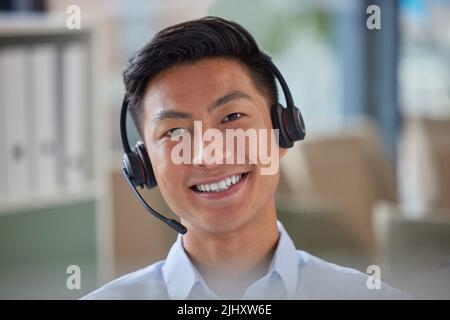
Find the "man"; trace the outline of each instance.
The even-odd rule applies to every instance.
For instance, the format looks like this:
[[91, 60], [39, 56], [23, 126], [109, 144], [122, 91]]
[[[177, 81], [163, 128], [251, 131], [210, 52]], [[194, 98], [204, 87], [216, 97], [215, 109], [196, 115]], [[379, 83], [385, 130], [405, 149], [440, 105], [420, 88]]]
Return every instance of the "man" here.
[[[262, 161], [238, 163], [213, 163], [203, 161], [207, 144], [197, 130], [194, 122], [200, 122], [203, 130], [216, 129], [224, 133], [228, 130], [273, 129], [270, 110], [278, 100], [275, 79], [252, 37], [237, 24], [213, 16], [172, 26], [160, 32], [131, 58], [124, 73], [124, 80], [130, 105], [129, 109], [140, 134], [145, 143], [158, 185], [165, 200], [173, 211], [178, 214], [188, 233], [179, 236], [169, 253], [167, 259], [113, 281], [85, 297], [89, 299], [211, 299], [233, 298], [237, 299], [368, 298], [404, 298], [406, 294], [383, 283], [380, 290], [368, 290], [366, 274], [331, 264], [296, 249], [281, 223], [277, 221], [274, 196], [279, 178], [279, 170], [272, 174], [262, 174]], [[190, 163], [174, 163], [172, 150], [183, 139], [194, 139]], [[282, 158], [288, 149], [277, 148], [270, 155]], [[232, 156], [237, 150], [225, 148], [224, 159]], [[244, 151], [247, 160], [250, 152]]]

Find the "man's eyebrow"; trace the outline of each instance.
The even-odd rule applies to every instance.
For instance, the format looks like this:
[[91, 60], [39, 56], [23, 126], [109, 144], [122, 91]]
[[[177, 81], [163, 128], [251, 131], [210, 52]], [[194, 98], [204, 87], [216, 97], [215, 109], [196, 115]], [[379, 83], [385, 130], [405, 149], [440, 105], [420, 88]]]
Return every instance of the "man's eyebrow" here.
[[155, 122], [167, 119], [180, 119], [178, 118], [184, 119], [188, 119], [192, 118], [192, 114], [190, 113], [173, 110], [161, 110], [156, 113], [156, 116], [151, 121]]
[[251, 100], [250, 96], [241, 91], [233, 91], [231, 92], [226, 94], [219, 98], [209, 106], [208, 107], [208, 112], [212, 112], [215, 109], [224, 105], [232, 100], [238, 99], [242, 99], [242, 98]]
[[[237, 99], [242, 99], [242, 98], [251, 100], [251, 97], [241, 91], [233, 91], [220, 97], [210, 105], [208, 107], [208, 112], [212, 112], [215, 109], [222, 106], [231, 101]], [[167, 119], [191, 119], [193, 114], [189, 113], [175, 110], [159, 110], [151, 121], [155, 122]]]

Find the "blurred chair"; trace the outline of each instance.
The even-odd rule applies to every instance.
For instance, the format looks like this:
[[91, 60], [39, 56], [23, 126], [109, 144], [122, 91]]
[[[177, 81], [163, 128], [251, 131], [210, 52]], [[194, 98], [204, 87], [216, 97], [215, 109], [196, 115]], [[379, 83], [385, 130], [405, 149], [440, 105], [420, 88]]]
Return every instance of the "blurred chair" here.
[[[394, 201], [396, 197], [396, 191], [393, 171], [379, 139], [375, 128], [371, 122], [365, 120], [333, 134], [310, 138], [298, 144], [287, 153], [286, 157], [281, 160], [281, 170], [280, 193], [289, 195], [293, 197], [314, 197], [322, 202], [331, 204], [339, 214], [336, 218], [345, 228], [346, 232], [345, 236], [353, 238], [352, 243], [356, 244], [356, 249], [366, 255], [366, 260], [371, 260], [374, 253], [374, 239], [372, 229], [372, 207], [378, 200], [383, 199]], [[316, 232], [321, 232], [319, 227]], [[328, 236], [322, 232], [322, 236]]]
[[421, 212], [427, 207], [450, 208], [450, 118], [438, 119], [434, 119], [423, 117], [406, 117], [404, 121], [401, 139], [399, 157], [399, 182], [402, 201], [412, 209]]
[[366, 270], [366, 267], [371, 263], [349, 228], [351, 228], [350, 224], [343, 223], [341, 217], [343, 213], [340, 208], [332, 204], [324, 202], [318, 199], [303, 197], [293, 197], [281, 194], [277, 194], [277, 214], [278, 218], [283, 224], [286, 230], [292, 239], [297, 249], [306, 251], [323, 259], [337, 264], [362, 270]]
[[377, 242], [378, 262], [382, 267], [382, 279], [387, 276], [388, 282], [411, 293], [415, 298], [450, 298], [450, 213], [446, 210], [434, 210], [426, 212], [423, 217], [414, 219], [408, 218], [398, 205], [390, 202], [383, 201], [378, 203], [374, 208], [374, 229]]

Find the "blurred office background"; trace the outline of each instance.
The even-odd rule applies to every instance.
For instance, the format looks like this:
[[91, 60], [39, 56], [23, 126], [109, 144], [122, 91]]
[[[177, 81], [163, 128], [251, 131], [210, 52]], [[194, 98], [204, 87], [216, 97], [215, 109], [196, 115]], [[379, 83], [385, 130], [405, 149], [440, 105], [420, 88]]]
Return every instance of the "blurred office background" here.
[[[160, 29], [175, 23], [208, 15], [217, 15], [238, 21], [253, 34], [262, 48], [271, 55], [285, 77], [306, 121], [307, 139], [293, 148], [282, 162], [282, 176], [277, 198], [278, 214], [297, 246], [324, 259], [365, 272], [370, 264], [380, 265], [382, 280], [408, 291], [418, 298], [450, 298], [450, 0], [348, 0], [342, 1], [320, 0], [176, 0], [172, 1], [152, 0], [0, 0], [0, 299], [78, 298], [108, 281], [164, 258], [177, 234], [144, 212], [120, 173], [122, 151], [119, 143], [118, 118], [123, 92], [121, 73], [128, 57], [147, 42]], [[375, 3], [381, 10], [381, 29], [367, 29], [367, 8]], [[81, 289], [69, 290], [66, 285], [69, 265], [78, 265], [81, 271]], [[149, 202], [169, 216], [173, 216], [157, 191], [144, 192]], [[81, 29], [69, 29], [65, 22], [79, 7], [81, 15]]]

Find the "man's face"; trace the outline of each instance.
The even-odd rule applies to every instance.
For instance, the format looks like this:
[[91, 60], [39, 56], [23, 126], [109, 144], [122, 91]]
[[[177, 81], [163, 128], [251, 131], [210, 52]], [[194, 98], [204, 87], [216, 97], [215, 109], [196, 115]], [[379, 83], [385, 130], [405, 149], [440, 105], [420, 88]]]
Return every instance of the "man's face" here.
[[[233, 164], [226, 164], [226, 158], [232, 156], [236, 149], [228, 150], [224, 143], [224, 164], [196, 164], [204, 155], [205, 146], [212, 142], [202, 141], [202, 133], [209, 128], [219, 129], [225, 138], [225, 129], [272, 129], [269, 106], [266, 98], [256, 88], [246, 69], [235, 60], [215, 58], [202, 60], [194, 64], [173, 67], [158, 74], [147, 88], [144, 97], [144, 114], [143, 127], [145, 141], [160, 191], [171, 209], [181, 217], [183, 223], [189, 229], [195, 228], [207, 232], [217, 233], [234, 231], [258, 218], [258, 214], [264, 214], [269, 203], [273, 198], [279, 180], [279, 171], [272, 175], [261, 175], [261, 162], [236, 164], [236, 156]], [[191, 164], [175, 164], [171, 156], [172, 150], [179, 143], [170, 137], [190, 132], [192, 143]], [[195, 132], [194, 121], [201, 121], [202, 132]], [[216, 193], [218, 187], [227, 189]], [[275, 150], [284, 154], [284, 149]], [[249, 157], [247, 148], [245, 158]]]

